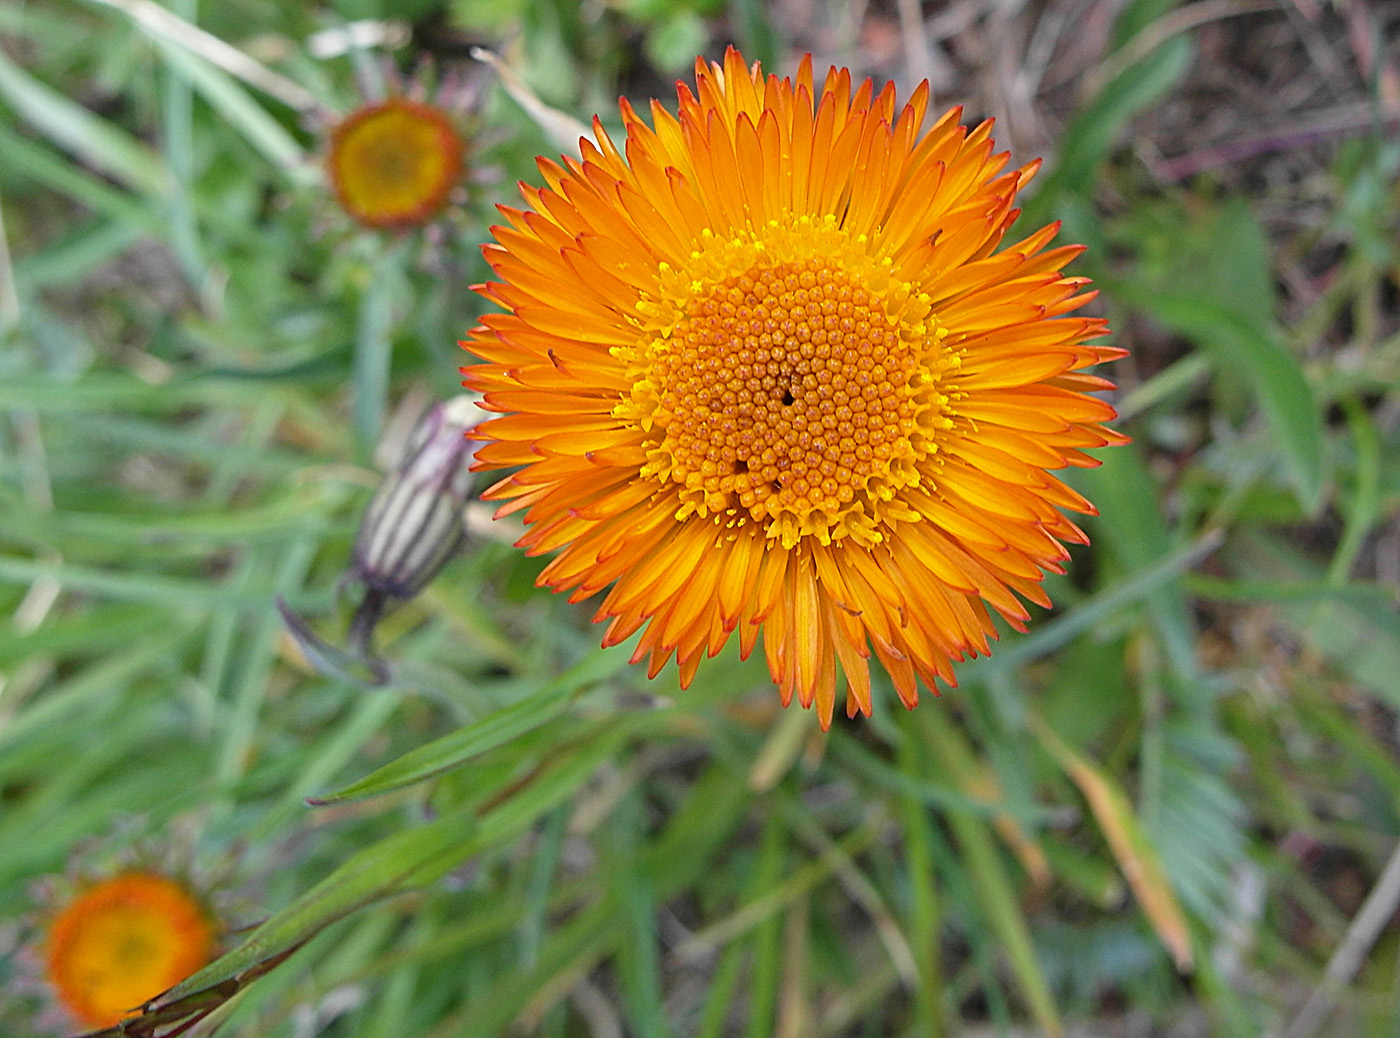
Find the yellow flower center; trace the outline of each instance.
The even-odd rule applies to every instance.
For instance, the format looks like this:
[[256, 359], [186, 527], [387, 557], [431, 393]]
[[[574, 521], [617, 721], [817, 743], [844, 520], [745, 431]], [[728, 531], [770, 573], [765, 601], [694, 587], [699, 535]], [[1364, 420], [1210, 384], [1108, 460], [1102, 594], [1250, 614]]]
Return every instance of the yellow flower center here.
[[64, 1005], [86, 1026], [105, 1027], [116, 1024], [133, 1009], [207, 963], [214, 942], [210, 921], [194, 898], [178, 883], [164, 877], [130, 872], [97, 885], [80, 895], [54, 919], [47, 942], [48, 975]]
[[462, 140], [444, 114], [427, 105], [400, 99], [393, 99], [352, 114], [334, 133], [329, 163], [332, 179], [343, 204], [354, 217], [371, 226], [393, 226], [425, 222], [443, 204], [462, 171]]
[[938, 391], [942, 375], [958, 363], [940, 347], [946, 333], [931, 312], [928, 299], [890, 274], [891, 262], [867, 256], [864, 238], [852, 238], [831, 219], [800, 218], [789, 228], [774, 224], [730, 241], [706, 236], [684, 273], [662, 266], [660, 300], [645, 300], [640, 309], [647, 342], [624, 352], [634, 388], [614, 412], [647, 433], [648, 461], [641, 474], [678, 487], [682, 504], [676, 518], [697, 514], [740, 523], [750, 518], [789, 548], [809, 534], [826, 544], [849, 535], [868, 545], [882, 540], [884, 526], [916, 516], [894, 500], [896, 489], [920, 484], [918, 462], [936, 450], [935, 432], [949, 425], [946, 396]]

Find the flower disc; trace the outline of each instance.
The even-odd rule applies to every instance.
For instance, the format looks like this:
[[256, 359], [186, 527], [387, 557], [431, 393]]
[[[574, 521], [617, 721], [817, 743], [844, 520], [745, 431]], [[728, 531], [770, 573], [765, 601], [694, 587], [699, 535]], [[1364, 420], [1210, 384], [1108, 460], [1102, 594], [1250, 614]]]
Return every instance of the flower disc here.
[[50, 925], [46, 947], [46, 972], [64, 1006], [85, 1026], [99, 1028], [115, 1025], [135, 1008], [207, 964], [214, 943], [211, 920], [194, 896], [180, 883], [160, 875], [130, 871], [90, 887], [61, 910]]
[[444, 204], [462, 174], [463, 141], [445, 114], [431, 106], [399, 97], [361, 108], [349, 116], [333, 131], [328, 166], [331, 180], [342, 205], [356, 219], [370, 227], [407, 227], [426, 223]]
[[989, 123], [967, 131], [952, 110], [925, 130], [927, 83], [900, 109], [891, 87], [852, 86], [848, 71], [832, 69], [818, 92], [808, 58], [794, 81], [765, 76], [731, 49], [722, 66], [697, 63], [695, 93], [681, 84], [676, 117], [653, 102], [650, 127], [623, 101], [627, 140], [620, 150], [596, 122], [581, 161], [539, 162], [546, 188], [522, 187], [529, 209], [509, 209], [486, 255], [500, 279], [480, 290], [507, 312], [487, 315], [465, 346], [485, 362], [462, 370], [499, 417], [481, 426], [480, 465], [520, 468], [487, 493], [525, 511], [529, 552], [559, 551], [539, 580], [581, 599], [612, 585], [596, 618], [610, 620], [606, 645], [643, 630], [636, 653], [655, 673], [675, 652], [683, 683], [737, 631], [746, 656], [762, 630], [767, 661], [786, 704], [794, 695], [830, 724], [839, 670], [846, 676], [848, 713], [870, 712], [869, 658], [872, 649], [907, 705], [917, 702], [917, 682], [953, 681], [952, 661], [987, 652], [994, 610], [1019, 629], [1028, 615], [1020, 598], [1048, 605], [1040, 583], [1085, 536], [1059, 509], [1093, 510], [1048, 470], [1096, 463], [1084, 450], [1123, 441], [1103, 425], [1115, 412], [1089, 393], [1112, 385], [1080, 370], [1123, 352], [1085, 343], [1106, 331], [1101, 319], [1066, 316], [1089, 300], [1085, 279], [1062, 274], [1078, 247], [1048, 248], [1055, 226], [999, 249], [1016, 215], [1014, 197], [1036, 166], [1003, 172], [1008, 156], [993, 154]]

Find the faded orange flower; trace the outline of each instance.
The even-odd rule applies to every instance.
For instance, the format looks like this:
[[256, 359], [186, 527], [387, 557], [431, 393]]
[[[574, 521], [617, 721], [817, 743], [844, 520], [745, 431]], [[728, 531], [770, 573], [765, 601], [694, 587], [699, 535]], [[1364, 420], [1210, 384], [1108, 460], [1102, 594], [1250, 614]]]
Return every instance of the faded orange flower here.
[[731, 48], [722, 65], [697, 62], [695, 92], [680, 84], [677, 116], [653, 102], [650, 126], [623, 100], [626, 143], [619, 149], [596, 120], [581, 161], [538, 162], [546, 187], [522, 187], [528, 210], [508, 209], [485, 254], [500, 279], [479, 289], [507, 312], [487, 315], [464, 346], [485, 362], [462, 370], [498, 417], [482, 425], [479, 465], [519, 468], [486, 492], [529, 525], [519, 544], [533, 554], [557, 551], [539, 582], [582, 599], [611, 586], [597, 613], [611, 645], [644, 628], [634, 656], [654, 675], [674, 652], [682, 685], [737, 632], [745, 656], [762, 635], [768, 666], [786, 704], [794, 696], [830, 724], [840, 671], [845, 674], [847, 714], [871, 711], [869, 659], [872, 650], [908, 706], [918, 701], [917, 682], [954, 681], [952, 662], [989, 652], [993, 610], [1018, 630], [1029, 617], [1021, 598], [1048, 606], [1041, 582], [1085, 536], [1060, 510], [1094, 511], [1049, 470], [1097, 463], [1083, 451], [1125, 439], [1102, 425], [1115, 411], [1090, 393], [1112, 385], [1081, 370], [1123, 352], [1086, 343], [1107, 330], [1102, 319], [1068, 316], [1091, 299], [1086, 279], [1061, 273], [1080, 247], [1048, 248], [1054, 225], [1001, 247], [1017, 213], [1013, 198], [1037, 166], [1005, 171], [1008, 155], [993, 153], [989, 122], [967, 131], [953, 109], [925, 128], [927, 83], [900, 108], [890, 85], [879, 91], [834, 67], [816, 90], [809, 56], [794, 80], [766, 77]]
[[435, 106], [401, 97], [394, 97], [356, 109], [332, 130], [327, 166], [333, 188], [346, 211], [359, 222], [375, 228], [405, 228], [425, 224], [441, 210], [463, 177], [465, 142], [447, 115]]

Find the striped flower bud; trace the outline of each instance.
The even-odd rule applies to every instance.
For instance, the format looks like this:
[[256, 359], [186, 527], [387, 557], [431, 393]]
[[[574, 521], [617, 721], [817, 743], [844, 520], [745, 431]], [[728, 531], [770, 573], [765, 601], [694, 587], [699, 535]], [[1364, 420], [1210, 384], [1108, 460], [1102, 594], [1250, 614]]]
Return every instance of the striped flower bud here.
[[366, 651], [371, 633], [384, 608], [414, 597], [442, 568], [464, 541], [463, 510], [476, 477], [469, 470], [476, 444], [466, 436], [485, 416], [473, 395], [464, 394], [429, 408], [414, 427], [401, 458], [387, 474], [367, 508], [358, 531], [348, 576], [364, 585], [365, 596], [352, 621], [349, 639], [352, 650]]
[[279, 597], [276, 603], [287, 628], [308, 662], [319, 672], [370, 687], [382, 686], [393, 680], [390, 665], [374, 655], [370, 642], [375, 628], [386, 610], [415, 596], [442, 568], [465, 540], [464, 511], [475, 479], [469, 468], [477, 445], [467, 436], [485, 416], [473, 394], [464, 394], [430, 407], [416, 423], [398, 460], [386, 474], [364, 514], [343, 584], [358, 583], [364, 590], [351, 620], [345, 650], [328, 643]]

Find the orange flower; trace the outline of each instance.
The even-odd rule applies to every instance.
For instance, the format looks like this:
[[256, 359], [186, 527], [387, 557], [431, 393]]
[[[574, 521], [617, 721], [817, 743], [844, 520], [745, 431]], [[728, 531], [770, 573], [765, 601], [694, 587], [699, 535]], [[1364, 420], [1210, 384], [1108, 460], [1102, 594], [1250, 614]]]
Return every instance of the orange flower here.
[[403, 228], [425, 224], [440, 210], [462, 178], [464, 141], [445, 114], [434, 106], [394, 96], [382, 102], [367, 105], [352, 113], [332, 131], [328, 167], [334, 190], [348, 213], [366, 226], [380, 228]]
[[45, 950], [45, 972], [63, 1006], [85, 1027], [101, 1028], [115, 1025], [140, 1005], [208, 963], [214, 944], [213, 922], [199, 902], [182, 884], [159, 874], [130, 870], [93, 885], [59, 910], [49, 927]]
[[807, 57], [794, 81], [765, 76], [731, 48], [722, 66], [697, 62], [697, 92], [680, 85], [677, 117], [653, 102], [651, 129], [624, 100], [625, 147], [619, 148], [594, 120], [597, 143], [583, 142], [583, 161], [539, 162], [546, 188], [523, 187], [529, 211], [509, 209], [486, 254], [500, 280], [479, 289], [508, 312], [486, 316], [465, 346], [485, 362], [462, 371], [499, 417], [482, 425], [481, 465], [520, 468], [486, 493], [525, 513], [529, 553], [557, 552], [539, 582], [582, 599], [612, 585], [596, 616], [611, 621], [603, 642], [618, 643], [645, 626], [636, 653], [654, 675], [675, 652], [683, 687], [736, 630], [746, 656], [762, 628], [768, 665], [786, 705], [794, 695], [829, 725], [840, 671], [845, 672], [847, 714], [871, 711], [868, 661], [872, 649], [907, 706], [917, 702], [917, 682], [954, 681], [952, 661], [989, 652], [993, 609], [1019, 630], [1029, 615], [1018, 597], [1048, 606], [1040, 580], [1068, 557], [1062, 541], [1085, 543], [1084, 533], [1058, 509], [1092, 513], [1092, 506], [1046, 470], [1097, 463], [1083, 451], [1125, 439], [1101, 425], [1116, 413], [1089, 393], [1112, 385], [1081, 370], [1124, 351], [1085, 343], [1107, 331], [1102, 319], [1066, 316], [1091, 299], [1086, 279], [1061, 274], [1080, 247], [1048, 248], [1054, 225], [998, 249], [1017, 214], [1013, 198], [1037, 166], [1003, 172], [1008, 156], [993, 154], [989, 122], [966, 131], [954, 109], [924, 129], [927, 83], [900, 109], [891, 87], [853, 86], [848, 70], [831, 69], [818, 93]]

